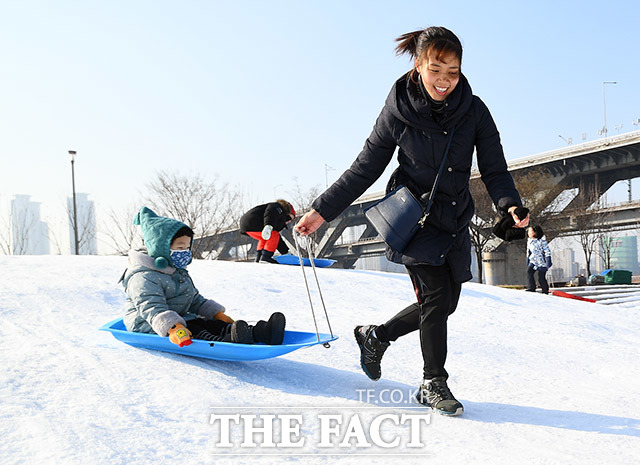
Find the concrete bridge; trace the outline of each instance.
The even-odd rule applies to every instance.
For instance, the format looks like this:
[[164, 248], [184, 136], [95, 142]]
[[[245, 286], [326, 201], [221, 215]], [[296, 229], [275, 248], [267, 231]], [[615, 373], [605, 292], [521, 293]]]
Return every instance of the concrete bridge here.
[[[548, 205], [562, 192], [568, 189], [589, 189], [601, 196], [617, 181], [640, 177], [640, 131], [635, 132], [568, 147], [508, 162], [509, 169], [514, 175], [521, 174], [543, 175], [553, 188], [543, 192], [542, 204]], [[337, 260], [336, 266], [351, 268], [359, 258], [384, 254], [385, 245], [375, 230], [366, 220], [363, 211], [385, 194], [380, 192], [359, 198], [334, 221], [324, 224], [314, 235], [315, 255]], [[496, 243], [493, 252], [484, 255], [486, 283], [491, 284], [519, 284], [524, 280], [525, 256], [521, 244]], [[239, 260], [255, 252], [250, 248], [254, 242], [234, 229], [218, 235], [214, 238], [214, 254], [218, 259]], [[634, 227], [640, 219], [640, 203], [632, 203], [610, 208], [611, 212], [607, 219], [611, 227], [622, 228]], [[560, 223], [560, 234], [575, 232], [575, 225], [567, 215]], [[285, 230], [283, 235], [291, 250], [295, 250], [290, 230]], [[470, 182], [480, 182], [480, 174], [473, 171]], [[568, 211], [574, 207], [571, 201], [563, 211]]]
[[[630, 133], [564, 148], [512, 161], [508, 164], [510, 172], [514, 175], [532, 173], [545, 176], [551, 187], [542, 193], [541, 205], [549, 205], [563, 192], [570, 189], [585, 190], [587, 195], [593, 196], [593, 203], [599, 202], [603, 194], [616, 182], [640, 177], [640, 131]], [[493, 251], [483, 255], [486, 283], [495, 285], [504, 284], [524, 284], [524, 270], [526, 266], [526, 259], [522, 243], [503, 243], [494, 247]], [[636, 202], [598, 209], [606, 220], [605, 227], [620, 229], [636, 228], [640, 219], [640, 207]], [[579, 194], [563, 208], [556, 219], [557, 231], [559, 235], [570, 235], [576, 232], [578, 227], [575, 216], [569, 214], [580, 200]], [[479, 173], [473, 173], [472, 180], [479, 177]]]

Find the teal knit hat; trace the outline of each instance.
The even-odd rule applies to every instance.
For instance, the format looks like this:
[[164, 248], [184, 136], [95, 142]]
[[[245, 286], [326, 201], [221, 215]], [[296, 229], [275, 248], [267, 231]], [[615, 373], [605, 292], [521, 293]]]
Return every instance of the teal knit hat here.
[[154, 264], [159, 269], [164, 269], [171, 263], [170, 254], [170, 248], [171, 242], [174, 236], [181, 228], [188, 227], [186, 224], [174, 219], [159, 216], [150, 209], [143, 206], [133, 220], [133, 225], [140, 225], [145, 245], [150, 256], [155, 259]]

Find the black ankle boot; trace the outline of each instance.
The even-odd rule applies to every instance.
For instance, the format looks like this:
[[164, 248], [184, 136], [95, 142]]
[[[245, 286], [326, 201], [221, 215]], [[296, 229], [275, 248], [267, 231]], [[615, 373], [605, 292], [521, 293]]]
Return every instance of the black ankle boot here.
[[252, 332], [253, 338], [256, 343], [270, 344], [270, 340], [271, 340], [269, 331], [267, 329], [267, 322], [263, 320], [259, 320], [252, 328]]
[[278, 345], [282, 344], [284, 337], [286, 321], [285, 317], [280, 311], [272, 314], [268, 321], [261, 320], [251, 327], [253, 338], [256, 343], [262, 343], [270, 345]]
[[263, 249], [260, 262], [264, 262], [273, 263], [277, 264], [278, 262], [274, 259], [273, 258], [274, 252], [268, 251]]
[[222, 339], [223, 342], [229, 342], [247, 344], [253, 344], [254, 342], [251, 329], [247, 323], [243, 320], [237, 320], [225, 328], [225, 334]]
[[238, 320], [232, 323], [231, 330], [231, 341], [235, 343], [249, 344], [253, 344], [254, 342], [251, 329], [247, 323], [243, 320]]
[[258, 250], [256, 255], [255, 262], [260, 262], [260, 261], [262, 254], [263, 250], [261, 249], [262, 250]]
[[279, 345], [283, 343], [285, 331], [286, 320], [284, 315], [279, 312], [274, 312], [271, 316], [266, 324], [266, 331], [269, 335], [270, 345]]

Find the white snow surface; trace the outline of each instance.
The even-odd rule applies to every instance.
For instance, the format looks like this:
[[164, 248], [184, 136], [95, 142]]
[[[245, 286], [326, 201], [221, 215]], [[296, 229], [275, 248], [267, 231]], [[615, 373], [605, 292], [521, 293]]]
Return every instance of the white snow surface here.
[[[332, 447], [317, 447], [317, 438], [323, 428], [317, 420], [321, 414], [341, 415], [343, 423], [384, 414], [429, 414], [429, 409], [408, 403], [422, 376], [422, 360], [417, 331], [391, 344], [382, 361], [383, 378], [374, 383], [362, 373], [352, 328], [359, 324], [380, 324], [416, 299], [407, 275], [327, 268], [317, 270], [333, 331], [340, 337], [329, 349], [319, 346], [297, 350], [281, 357], [261, 361], [229, 362], [202, 359], [131, 347], [97, 328], [123, 314], [124, 293], [117, 281], [126, 266], [126, 257], [42, 256], [37, 257], [0, 257], [0, 266], [5, 274], [0, 290], [0, 360], [0, 463], [5, 464], [175, 464], [312, 463], [541, 464], [636, 464], [640, 458], [640, 305], [637, 301], [608, 306], [470, 283], [464, 285], [458, 310], [449, 318], [449, 387], [466, 408], [463, 416], [451, 418], [433, 414], [420, 432], [422, 448], [359, 446], [355, 439], [342, 448], [337, 433]], [[274, 310], [286, 313], [288, 329], [315, 331], [300, 267], [211, 261], [195, 261], [188, 269], [202, 295], [222, 303], [233, 318], [253, 321], [267, 318]], [[220, 447], [219, 423], [210, 423], [212, 412], [259, 415], [305, 414], [297, 437], [306, 439], [304, 448], [261, 447], [258, 434], [254, 448], [242, 447], [243, 429], [232, 423], [234, 447]], [[328, 331], [316, 290], [312, 291], [321, 333]], [[389, 420], [382, 427], [405, 434], [411, 425], [394, 426]], [[313, 273], [306, 269], [313, 290]]]

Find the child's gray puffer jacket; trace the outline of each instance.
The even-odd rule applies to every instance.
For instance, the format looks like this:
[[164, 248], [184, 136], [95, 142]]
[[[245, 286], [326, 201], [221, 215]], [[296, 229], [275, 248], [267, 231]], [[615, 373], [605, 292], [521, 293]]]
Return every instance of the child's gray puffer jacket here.
[[217, 313], [226, 311], [224, 307], [215, 301], [207, 299], [200, 295], [188, 273], [185, 269], [177, 269], [170, 266], [160, 270], [154, 266], [154, 259], [142, 250], [130, 250], [129, 255], [129, 264], [121, 279], [126, 293], [124, 324], [129, 331], [149, 333], [154, 332], [163, 337], [168, 336], [168, 332], [175, 324], [180, 323], [186, 326], [187, 321], [200, 317], [211, 320]]

